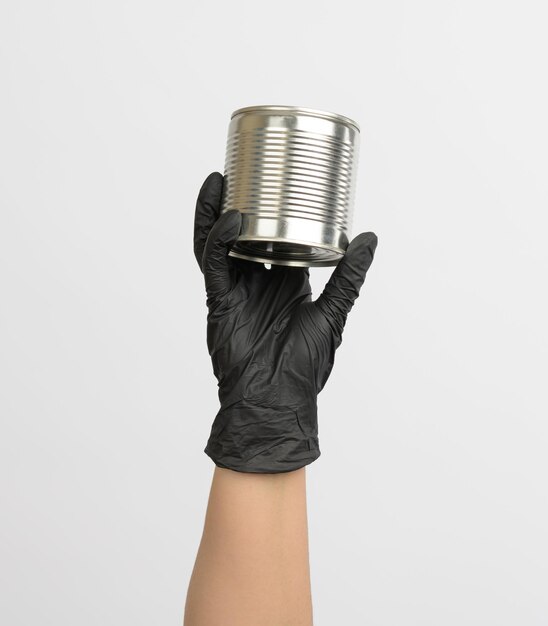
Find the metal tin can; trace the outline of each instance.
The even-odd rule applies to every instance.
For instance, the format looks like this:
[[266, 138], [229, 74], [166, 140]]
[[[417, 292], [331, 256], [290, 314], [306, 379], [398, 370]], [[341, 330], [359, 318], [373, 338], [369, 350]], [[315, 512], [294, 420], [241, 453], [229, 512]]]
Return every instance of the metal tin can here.
[[230, 256], [260, 262], [291, 266], [334, 266], [342, 258], [349, 243], [356, 181], [360, 131], [356, 122], [338, 114], [291, 106], [254, 106], [239, 109], [232, 114], [228, 133], [223, 194], [221, 212], [237, 208], [242, 214], [242, 229], [238, 239], [229, 252]]

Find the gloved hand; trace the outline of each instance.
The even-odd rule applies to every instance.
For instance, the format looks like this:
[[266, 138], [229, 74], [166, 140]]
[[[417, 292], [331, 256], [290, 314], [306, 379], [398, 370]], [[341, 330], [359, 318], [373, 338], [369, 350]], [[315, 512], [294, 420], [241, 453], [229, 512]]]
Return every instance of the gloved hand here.
[[261, 263], [229, 257], [228, 252], [240, 233], [241, 215], [237, 209], [220, 214], [223, 176], [215, 171], [207, 177], [199, 193], [195, 214], [194, 253], [205, 278], [207, 313], [207, 343], [218, 385], [220, 409], [215, 418], [205, 451], [217, 466], [243, 472], [272, 473], [292, 471], [311, 463], [320, 456], [317, 417], [317, 398], [332, 370], [336, 350], [340, 345], [347, 316], [357, 297], [373, 258], [378, 238], [372, 233], [361, 233], [349, 244], [345, 256], [340, 260], [323, 292], [316, 301], [312, 301], [308, 268], [273, 265], [268, 269]]

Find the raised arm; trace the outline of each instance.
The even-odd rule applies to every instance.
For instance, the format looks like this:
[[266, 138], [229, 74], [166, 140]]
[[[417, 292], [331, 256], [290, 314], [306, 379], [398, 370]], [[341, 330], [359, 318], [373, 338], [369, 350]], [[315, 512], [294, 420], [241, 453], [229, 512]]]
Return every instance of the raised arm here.
[[313, 302], [308, 268], [273, 265], [269, 270], [263, 264], [227, 256], [240, 231], [242, 216], [236, 209], [220, 214], [223, 176], [216, 172], [207, 177], [199, 193], [195, 215], [194, 252], [205, 279], [207, 314], [207, 343], [219, 389], [220, 408], [214, 420], [205, 451], [216, 464], [202, 540], [189, 587], [184, 626], [308, 626], [312, 624], [306, 507], [305, 467], [320, 456], [316, 399], [329, 377], [346, 321], [373, 259], [377, 241], [374, 233], [361, 233], [350, 244], [320, 296]]

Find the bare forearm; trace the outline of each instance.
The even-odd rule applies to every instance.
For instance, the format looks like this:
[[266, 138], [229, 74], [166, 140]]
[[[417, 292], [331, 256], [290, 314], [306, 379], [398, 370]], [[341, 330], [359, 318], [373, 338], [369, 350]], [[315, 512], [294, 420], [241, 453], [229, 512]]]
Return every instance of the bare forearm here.
[[312, 625], [306, 499], [306, 478], [305, 469], [279, 474], [250, 474], [215, 468], [203, 534], [188, 592], [185, 615], [185, 626], [308, 626]]

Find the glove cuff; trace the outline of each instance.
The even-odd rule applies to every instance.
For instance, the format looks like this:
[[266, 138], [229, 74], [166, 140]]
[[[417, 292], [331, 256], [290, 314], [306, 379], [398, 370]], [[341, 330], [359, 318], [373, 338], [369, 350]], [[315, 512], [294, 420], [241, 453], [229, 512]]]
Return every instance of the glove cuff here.
[[317, 433], [317, 409], [316, 404], [304, 407], [282, 407], [258, 406], [243, 400], [226, 408], [221, 408], [214, 421], [209, 439], [204, 451], [218, 467], [252, 473], [277, 473], [293, 471], [310, 464], [321, 455]]

